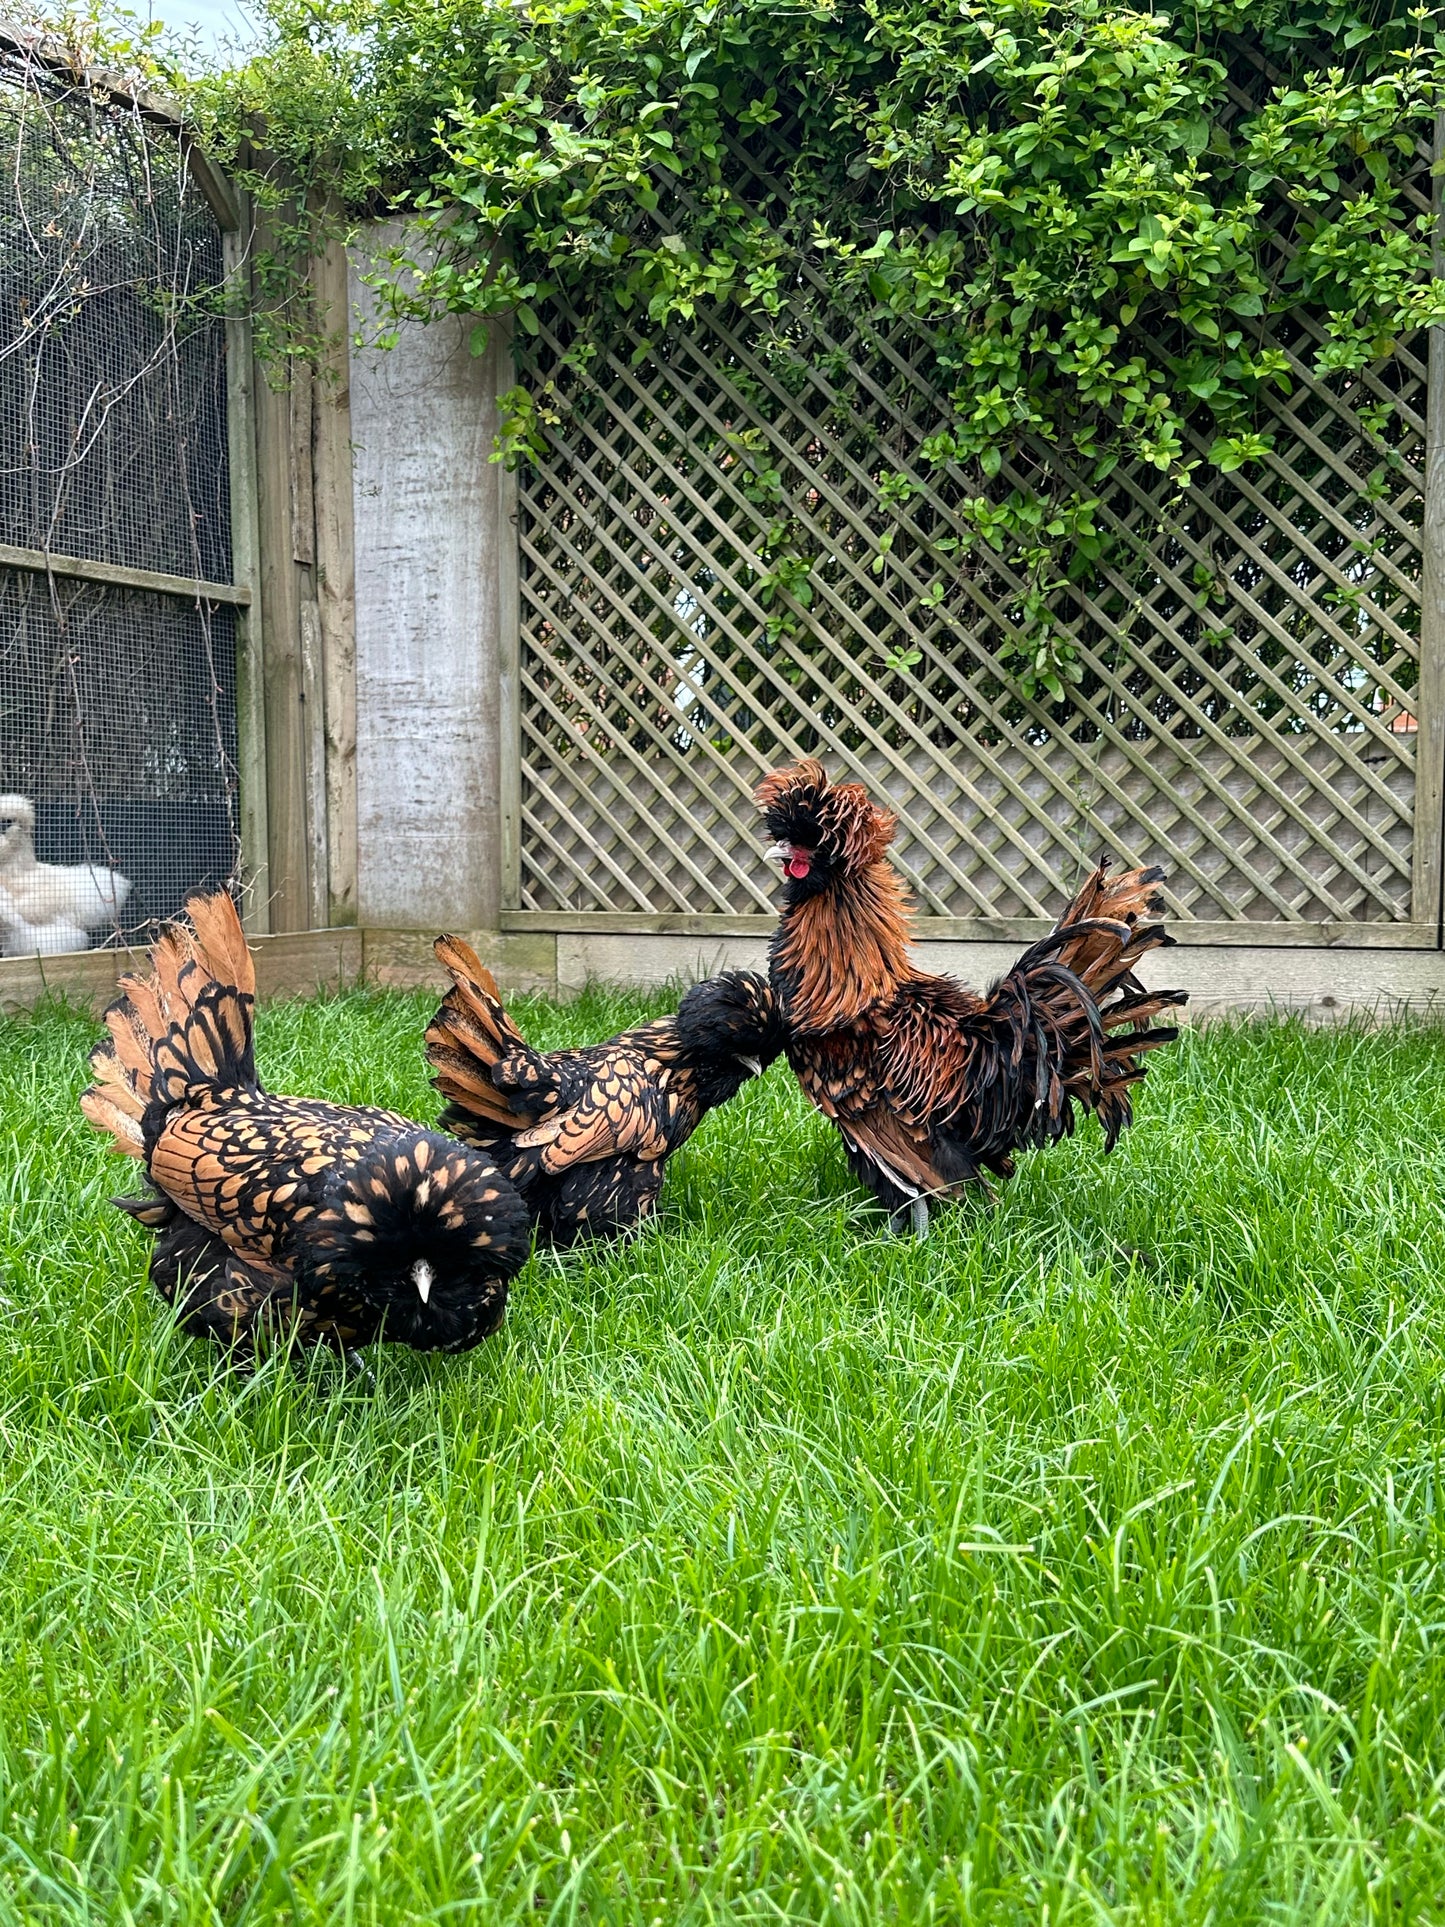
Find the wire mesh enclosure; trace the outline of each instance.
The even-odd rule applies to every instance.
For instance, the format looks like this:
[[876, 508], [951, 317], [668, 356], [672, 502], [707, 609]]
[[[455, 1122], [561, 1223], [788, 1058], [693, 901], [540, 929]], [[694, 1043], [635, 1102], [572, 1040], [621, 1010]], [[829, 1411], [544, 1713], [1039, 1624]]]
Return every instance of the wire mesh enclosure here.
[[98, 88], [59, 77], [23, 51], [0, 52], [0, 478], [0, 955], [59, 952], [135, 935], [180, 909], [189, 889], [234, 879], [238, 865], [235, 621], [227, 444], [223, 239], [216, 217], [191, 178], [181, 131]]
[[[943, 382], [923, 334], [832, 306], [824, 283], [807, 275], [776, 322], [713, 310], [688, 331], [625, 333], [580, 368], [567, 359], [577, 318], [555, 304], [522, 351], [528, 384], [553, 383], [548, 445], [521, 477], [520, 864], [511, 907], [536, 913], [755, 913], [772, 905], [749, 791], [765, 769], [803, 752], [864, 773], [900, 812], [899, 859], [927, 912], [943, 917], [1052, 918], [1097, 852], [1167, 865], [1174, 915], [1239, 931], [1369, 924], [1379, 940], [1424, 914], [1412, 886], [1426, 380], [1423, 340], [1403, 340], [1389, 360], [1326, 386], [1307, 372], [1316, 324], [1293, 311], [1270, 317], [1268, 338], [1288, 356], [1294, 386], [1265, 403], [1273, 454], [1234, 476], [1201, 467], [1185, 492], [1150, 466], [1122, 464], [1102, 486], [1062, 472], [1052, 449], [1022, 445], [994, 483], [1001, 496], [1043, 473], [1096, 497], [1109, 549], [1090, 581], [1052, 587], [1048, 618], [1077, 652], [1084, 678], [1064, 703], [1024, 700], [1006, 670], [1007, 645], [1022, 637], [1029, 583], [971, 532], [957, 508], [978, 480], [927, 463], [921, 445], [949, 420]], [[737, 153], [751, 192], [780, 193], [787, 153]], [[781, 502], [802, 538], [784, 567], [774, 547]], [[1278, 209], [1276, 280], [1291, 251], [1289, 210]], [[1429, 208], [1429, 154], [1419, 156], [1413, 211]], [[1191, 454], [1204, 457], [1212, 432], [1202, 423]]]

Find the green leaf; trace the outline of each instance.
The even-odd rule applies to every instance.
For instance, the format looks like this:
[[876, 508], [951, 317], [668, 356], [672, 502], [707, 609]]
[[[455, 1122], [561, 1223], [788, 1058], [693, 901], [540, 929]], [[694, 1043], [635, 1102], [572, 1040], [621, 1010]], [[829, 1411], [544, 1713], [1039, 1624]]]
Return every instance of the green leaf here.
[[1200, 115], [1184, 122], [1180, 128], [1181, 140], [1185, 152], [1193, 157], [1202, 153], [1209, 144], [1211, 132], [1211, 122], [1206, 116]]

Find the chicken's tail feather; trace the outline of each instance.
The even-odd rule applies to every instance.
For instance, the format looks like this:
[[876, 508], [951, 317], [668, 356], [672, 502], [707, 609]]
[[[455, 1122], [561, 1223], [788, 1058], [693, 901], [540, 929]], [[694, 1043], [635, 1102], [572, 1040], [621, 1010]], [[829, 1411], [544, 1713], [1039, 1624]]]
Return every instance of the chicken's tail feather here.
[[[1145, 1055], [1178, 1037], [1177, 1027], [1154, 1023], [1161, 1014], [1188, 1002], [1181, 989], [1148, 990], [1134, 973], [1137, 962], [1149, 951], [1173, 942], [1161, 925], [1140, 919], [1163, 908], [1156, 886], [1163, 872], [1144, 868], [1111, 880], [1101, 863], [1069, 908], [1086, 913], [1060, 923], [1051, 934], [1026, 950], [988, 998], [988, 1016], [1011, 1036], [1010, 1064], [1017, 1070], [1032, 1069], [1032, 1109], [1015, 1119], [1020, 1145], [1052, 1141], [1072, 1130], [1072, 1105], [1076, 1101], [1099, 1116], [1109, 1148], [1131, 1121], [1130, 1087], [1145, 1077]], [[1000, 1125], [1009, 1106], [1000, 1104]]]
[[[1145, 1076], [1147, 1055], [1178, 1036], [1175, 1027], [1155, 1020], [1188, 1000], [1182, 989], [1148, 990], [1134, 973], [1139, 958], [1170, 940], [1160, 926], [1140, 920], [1157, 902], [1158, 871], [1141, 871], [1110, 881], [1101, 865], [1069, 908], [1088, 912], [1060, 926], [1026, 950], [985, 999], [960, 1012], [955, 1023], [933, 1030], [933, 1048], [925, 1043], [924, 1026], [937, 1022], [920, 1009], [912, 1037], [907, 1002], [897, 1017], [896, 1090], [915, 1116], [931, 1117], [945, 1176], [1006, 1167], [1013, 1151], [1057, 1141], [1072, 1132], [1076, 1104], [1098, 1115], [1110, 1147], [1131, 1121], [1131, 1088]], [[925, 989], [925, 1005], [937, 994]]]
[[194, 936], [194, 953], [198, 965], [209, 979], [254, 999], [256, 988], [254, 959], [248, 945], [235, 903], [227, 892], [193, 895], [187, 902], [187, 913]]
[[1159, 886], [1165, 874], [1158, 865], [1141, 867], [1110, 877], [1106, 859], [1095, 867], [1058, 921], [1046, 943], [1053, 947], [1059, 962], [1073, 970], [1101, 1000], [1116, 981], [1131, 973], [1135, 964], [1148, 950], [1173, 944], [1161, 921], [1166, 906]]
[[254, 964], [232, 899], [220, 892], [191, 898], [187, 906], [189, 923], [172, 925], [151, 947], [147, 971], [120, 977], [118, 997], [104, 1014], [108, 1035], [90, 1055], [94, 1082], [81, 1098], [81, 1108], [92, 1124], [113, 1139], [116, 1150], [143, 1158], [147, 1149], [147, 1120], [198, 1089], [255, 1086], [252, 1021], [255, 985]]
[[1096, 918], [1132, 922], [1162, 917], [1165, 906], [1160, 887], [1166, 873], [1160, 865], [1143, 866], [1111, 876], [1106, 857], [1096, 865], [1059, 919], [1057, 927], [1077, 924]]
[[153, 1101], [169, 1107], [211, 1091], [253, 1087], [255, 1082], [252, 1036], [254, 997], [230, 984], [208, 981], [197, 991], [190, 1013], [173, 1025], [154, 1052]]
[[438, 937], [433, 950], [453, 980], [424, 1037], [428, 1059], [435, 1073], [433, 1083], [448, 1101], [443, 1116], [444, 1127], [471, 1141], [489, 1141], [496, 1132], [516, 1130], [531, 1120], [518, 1113], [492, 1080], [492, 1068], [517, 1053], [530, 1054], [529, 1046], [504, 1008], [495, 979], [464, 940], [450, 936]]

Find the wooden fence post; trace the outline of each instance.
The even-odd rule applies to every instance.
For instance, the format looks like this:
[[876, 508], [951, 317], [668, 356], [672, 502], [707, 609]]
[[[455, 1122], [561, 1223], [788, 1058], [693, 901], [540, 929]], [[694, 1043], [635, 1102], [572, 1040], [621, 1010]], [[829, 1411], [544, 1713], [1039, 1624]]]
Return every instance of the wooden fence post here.
[[270, 908], [263, 645], [264, 623], [258, 552], [256, 447], [254, 397], [256, 372], [253, 357], [249, 256], [252, 238], [250, 197], [240, 199], [240, 225], [223, 233], [224, 267], [231, 300], [226, 322], [228, 459], [232, 524], [233, 580], [250, 591], [251, 602], [235, 616], [239, 831], [244, 884], [243, 913], [247, 931], [263, 935], [270, 930]]
[[[293, 386], [289, 369], [283, 386], [263, 371], [255, 385], [259, 554], [259, 577], [261, 586], [268, 825], [270, 928], [280, 933], [310, 927], [312, 908], [308, 877], [307, 796], [307, 747], [299, 580], [295, 556], [297, 529], [294, 511]], [[258, 249], [275, 245], [273, 216], [260, 214], [255, 231]]]
[[353, 500], [349, 376], [350, 315], [346, 250], [334, 236], [312, 263], [312, 283], [319, 325], [326, 336], [313, 410], [313, 442], [317, 613], [320, 627], [324, 718], [324, 807], [327, 826], [327, 920], [332, 927], [357, 923], [356, 666]]
[[[305, 299], [323, 342], [318, 359], [291, 358], [280, 381], [261, 373], [255, 384], [254, 435], [261, 597], [265, 616], [260, 628], [264, 696], [251, 699], [264, 724], [253, 736], [264, 745], [270, 929], [287, 932], [356, 922], [354, 758], [355, 707], [350, 433], [344, 345], [349, 331], [345, 250], [333, 239], [309, 264]], [[262, 246], [270, 240], [270, 222], [263, 218], [256, 229]]]
[[[1412, 921], [1435, 924], [1437, 947], [1442, 944], [1442, 843], [1445, 839], [1445, 670], [1445, 328], [1429, 330], [1427, 370], [1427, 418], [1422, 517], [1422, 565], [1414, 834], [1412, 874]], [[1434, 272], [1445, 275], [1445, 247], [1441, 237], [1442, 183], [1438, 173], [1431, 178]], [[1436, 167], [1445, 159], [1445, 112], [1436, 115], [1433, 146]]]

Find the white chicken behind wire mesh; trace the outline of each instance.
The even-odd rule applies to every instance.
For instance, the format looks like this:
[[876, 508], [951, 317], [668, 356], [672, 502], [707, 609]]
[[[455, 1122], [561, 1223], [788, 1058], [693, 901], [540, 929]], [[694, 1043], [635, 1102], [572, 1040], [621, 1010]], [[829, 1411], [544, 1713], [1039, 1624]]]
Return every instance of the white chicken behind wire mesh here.
[[35, 849], [36, 806], [28, 796], [15, 793], [0, 795], [0, 956], [55, 955], [89, 948], [94, 940], [116, 932], [132, 889], [131, 881], [117, 870], [94, 864], [56, 864], [39, 861]]

